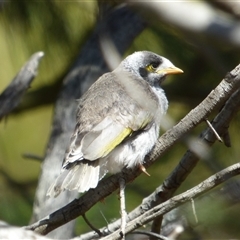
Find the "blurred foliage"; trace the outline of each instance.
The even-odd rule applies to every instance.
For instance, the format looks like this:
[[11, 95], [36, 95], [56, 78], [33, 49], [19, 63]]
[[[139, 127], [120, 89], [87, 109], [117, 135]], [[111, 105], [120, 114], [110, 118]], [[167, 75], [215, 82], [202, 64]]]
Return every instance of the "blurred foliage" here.
[[[28, 95], [48, 86], [53, 86], [46, 95], [34, 95], [41, 104], [35, 108], [24, 110], [24, 106], [18, 113], [8, 116], [6, 120], [0, 123], [0, 166], [2, 170], [0, 177], [0, 218], [12, 224], [22, 225], [27, 224], [30, 218], [35, 187], [40, 169], [40, 162], [23, 159], [22, 155], [27, 152], [43, 157], [51, 128], [52, 111], [55, 98], [62, 80], [94, 27], [98, 12], [97, 1], [76, 1], [72, 2], [64, 1], [26, 1], [10, 1], [1, 3], [0, 14], [0, 49], [1, 53], [0, 76], [0, 92], [5, 88], [31, 54], [37, 51], [44, 51], [45, 56], [40, 66], [38, 75], [24, 101], [34, 101]], [[167, 57], [177, 66], [184, 70], [184, 74], [170, 79], [164, 84], [170, 103], [169, 114], [176, 123], [194, 107], [215, 87], [225, 74], [239, 63], [239, 50], [223, 45], [216, 46], [213, 41], [202, 41], [186, 36], [169, 26], [157, 22], [152, 24], [141, 33], [132, 44], [126, 55], [138, 50], [149, 50]], [[155, 189], [176, 165], [187, 148], [184, 141], [177, 145], [153, 166], [149, 170], [150, 178], [143, 175], [127, 186], [126, 193], [128, 212], [141, 203], [142, 199]], [[197, 227], [197, 231], [204, 232], [208, 225], [208, 231], [203, 236], [208, 238], [229, 237], [240, 237], [238, 230], [238, 224], [230, 224], [236, 216], [239, 206], [232, 206], [230, 210], [226, 203], [219, 202], [214, 207], [206, 200], [199, 210], [202, 225]], [[237, 162], [240, 154], [239, 141], [239, 115], [230, 126], [230, 134], [232, 138], [232, 149], [227, 148], [219, 143], [215, 144], [211, 152], [211, 160], [222, 168]], [[95, 227], [100, 227], [106, 224], [105, 219], [109, 221], [119, 217], [119, 203], [117, 194], [113, 194], [103, 202], [95, 206], [86, 214]], [[207, 161], [201, 161], [197, 167], [179, 190], [181, 192], [192, 187], [209, 176], [213, 173]], [[86, 224], [79, 218], [77, 228], [78, 233], [89, 230]], [[201, 130], [205, 128], [207, 124], [203, 123], [192, 132], [190, 136], [198, 136]], [[185, 233], [185, 239], [194, 239], [191, 234]], [[49, 97], [48, 105], [43, 100]], [[25, 194], [21, 194], [22, 189], [26, 190]], [[214, 215], [217, 211], [218, 215]]]

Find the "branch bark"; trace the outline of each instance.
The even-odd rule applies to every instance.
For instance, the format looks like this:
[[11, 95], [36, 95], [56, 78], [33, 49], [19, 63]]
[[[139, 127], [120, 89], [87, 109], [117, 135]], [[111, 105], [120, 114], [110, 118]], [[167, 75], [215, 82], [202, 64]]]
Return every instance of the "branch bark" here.
[[[236, 48], [240, 48], [240, 27], [238, 19], [232, 19], [228, 16], [221, 14], [213, 8], [211, 7], [209, 3], [202, 1], [153, 1], [148, 2], [144, 1], [137, 1], [125, 0], [129, 5], [135, 8], [140, 12], [147, 16], [148, 21], [156, 22], [156, 18], [169, 27], [175, 26], [175, 29], [181, 30], [185, 37], [190, 36], [195, 38], [197, 34], [202, 40], [206, 38], [210, 39], [214, 38], [218, 42], [229, 43], [227, 44], [233, 46]], [[216, 41], [213, 43], [216, 44]]]
[[[144, 225], [158, 217], [187, 202], [191, 201], [191, 199], [195, 198], [203, 194], [224, 182], [230, 178], [240, 174], [240, 163], [237, 163], [213, 175], [207, 179], [196, 186], [192, 188], [181, 194], [175, 196], [161, 204], [157, 205], [138, 217], [127, 223], [125, 230], [126, 234]], [[122, 231], [119, 229], [113, 233], [101, 239], [104, 240], [116, 240], [121, 239], [120, 232]]]
[[239, 19], [240, 19], [240, 5], [238, 1], [222, 1], [214, 0], [208, 3], [212, 4], [211, 5], [215, 6], [220, 9], [228, 13], [229, 13], [235, 17]]
[[[146, 224], [156, 218], [187, 202], [191, 201], [192, 199], [197, 197], [205, 193], [224, 182], [233, 177], [240, 174], [240, 163], [237, 163], [213, 175], [207, 179], [191, 189], [190, 189], [183, 193], [175, 196], [169, 200], [165, 202], [154, 207], [138, 217], [127, 223], [125, 230], [126, 230], [126, 234]], [[35, 239], [36, 237], [39, 239], [49, 239], [51, 238], [46, 238], [38, 235], [34, 233], [22, 228], [14, 227], [4, 224], [0, 222], [0, 237], [7, 239], [12, 239], [19, 238], [19, 236], [30, 239]], [[120, 234], [121, 230], [118, 230], [113, 233], [101, 239], [108, 240], [113, 240], [122, 239]], [[82, 239], [81, 237], [79, 238], [73, 238], [76, 239]]]

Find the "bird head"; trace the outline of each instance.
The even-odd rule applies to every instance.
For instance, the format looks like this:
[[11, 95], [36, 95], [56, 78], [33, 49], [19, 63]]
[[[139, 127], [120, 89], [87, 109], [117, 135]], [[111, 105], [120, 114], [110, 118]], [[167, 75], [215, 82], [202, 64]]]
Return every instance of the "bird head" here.
[[151, 86], [155, 86], [161, 84], [165, 79], [167, 75], [174, 74], [179, 74], [184, 72], [181, 69], [176, 67], [167, 59], [154, 53], [147, 51], [140, 51], [132, 54], [125, 59], [123, 61], [120, 65], [122, 67], [126, 70], [131, 72], [147, 81]]

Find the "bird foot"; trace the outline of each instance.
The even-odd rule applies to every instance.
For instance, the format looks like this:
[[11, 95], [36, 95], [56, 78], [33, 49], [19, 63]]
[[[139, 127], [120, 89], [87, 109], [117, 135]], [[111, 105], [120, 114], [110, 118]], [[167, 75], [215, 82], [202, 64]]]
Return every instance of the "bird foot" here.
[[141, 164], [139, 166], [140, 170], [148, 176], [150, 176], [150, 175], [147, 171], [145, 167]]

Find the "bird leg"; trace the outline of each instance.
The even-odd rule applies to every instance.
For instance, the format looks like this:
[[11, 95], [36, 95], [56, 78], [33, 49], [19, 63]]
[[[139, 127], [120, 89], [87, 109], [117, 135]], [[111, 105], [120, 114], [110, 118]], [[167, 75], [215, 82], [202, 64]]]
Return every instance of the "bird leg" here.
[[125, 234], [126, 222], [127, 212], [126, 214], [125, 199], [125, 185], [126, 187], [125, 180], [121, 177], [119, 178], [120, 194], [119, 192], [120, 200], [121, 222], [121, 230], [120, 234], [122, 239], [125, 240]]
[[141, 164], [139, 164], [139, 166], [140, 170], [148, 176], [150, 176], [150, 175], [147, 171], [145, 167]]

